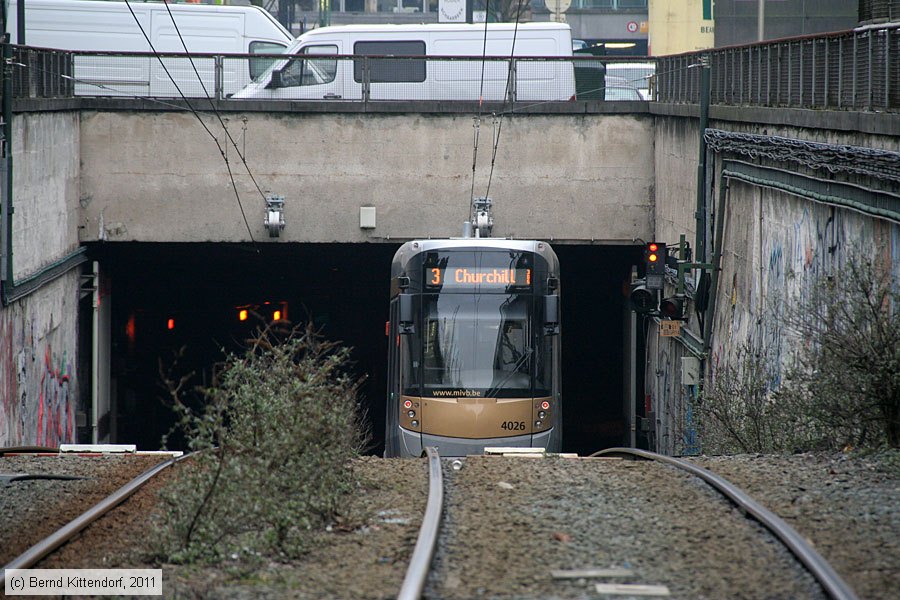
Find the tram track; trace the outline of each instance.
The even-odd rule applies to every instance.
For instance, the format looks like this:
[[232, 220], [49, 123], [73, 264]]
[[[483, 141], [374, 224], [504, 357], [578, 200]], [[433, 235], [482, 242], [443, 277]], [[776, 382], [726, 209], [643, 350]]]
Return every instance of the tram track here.
[[833, 568], [811, 545], [782, 519], [764, 507], [745, 492], [724, 478], [708, 470], [677, 458], [633, 448], [612, 448], [595, 453], [590, 456], [624, 456], [656, 461], [676, 467], [700, 478], [724, 496], [743, 512], [763, 525], [796, 557], [815, 578], [829, 597], [835, 600], [858, 600], [856, 594], [837, 573]]
[[[244, 598], [258, 592], [287, 596], [325, 598], [404, 598], [597, 598], [596, 583], [668, 587], [672, 598], [784, 598], [816, 600], [831, 597], [770, 532], [695, 475], [660, 462], [609, 457], [564, 459], [553, 455], [542, 459], [473, 456], [457, 459], [430, 457], [414, 460], [388, 460], [365, 457], [354, 464], [362, 477], [354, 518], [317, 535], [314, 551], [295, 564], [271, 564], [259, 576], [264, 586], [223, 578], [219, 568], [202, 569], [168, 566], [164, 573], [166, 594], [196, 593], [197, 597]], [[897, 566], [878, 557], [896, 556], [896, 508], [891, 499], [898, 478], [887, 471], [872, 471], [865, 462], [839, 457], [768, 457], [746, 456], [684, 461], [706, 465], [748, 490], [815, 543], [816, 547], [864, 598], [892, 598]], [[99, 565], [151, 568], [152, 564], [141, 562], [141, 514], [151, 509], [144, 491], [119, 510], [37, 564], [37, 568], [94, 568]], [[12, 484], [8, 489], [54, 496], [68, 488], [68, 501], [90, 481], [29, 481]], [[404, 589], [413, 562], [428, 566]], [[85, 475], [86, 471], [45, 466], [44, 471]], [[434, 501], [436, 487], [431, 479], [440, 479], [440, 501]], [[163, 483], [167, 477], [153, 477], [150, 490]], [[826, 510], [817, 517], [803, 511], [815, 507]], [[421, 532], [434, 531], [427, 543]]]
[[[78, 535], [82, 531], [114, 509], [165, 470], [189, 455], [184, 455], [159, 462], [148, 468], [125, 484], [92, 505], [76, 517], [37, 542], [5, 564], [0, 572], [0, 589], [5, 585], [5, 573], [7, 569], [24, 569], [31, 568]], [[60, 479], [71, 480], [70, 476], [62, 475]], [[53, 478], [51, 475], [40, 478]]]
[[[648, 569], [634, 568], [625, 560], [625, 567], [613, 565], [606, 568], [591, 568], [583, 563], [569, 563], [570, 569], [543, 569], [539, 559], [534, 566], [535, 573], [523, 582], [530, 584], [543, 579], [545, 587], [519, 588], [513, 579], [520, 576], [511, 569], [506, 572], [498, 569], [495, 578], [510, 577], [508, 594], [502, 592], [502, 586], [488, 587], [492, 582], [485, 581], [468, 588], [463, 573], [469, 570], [471, 562], [459, 554], [459, 548], [468, 546], [464, 536], [480, 527], [470, 524], [460, 526], [468, 517], [457, 512], [476, 514], [487, 510], [477, 506], [447, 506], [446, 511], [455, 515], [447, 520], [460, 530], [455, 532], [437, 519], [445, 493], [440, 472], [440, 460], [434, 451], [429, 450], [429, 502], [403, 588], [398, 598], [408, 600], [421, 597], [425, 581], [429, 581], [426, 597], [462, 598], [472, 594], [538, 598], [548, 594], [560, 597], [579, 596], [584, 593], [585, 580], [594, 577], [624, 577], [629, 583], [619, 586], [606, 580], [597, 585], [597, 590], [622, 590], [618, 593], [645, 592], [668, 593], [668, 588], [660, 583], [675, 583], [671, 594], [675, 597], [694, 597], [694, 592], [687, 592], [684, 586], [679, 587], [679, 581], [690, 577], [687, 572], [679, 573], [677, 564], [673, 569], [657, 568]], [[766, 536], [761, 531], [770, 532], [796, 559], [781, 560], [781, 565], [770, 567], [791, 570], [790, 563], [794, 563], [798, 572], [805, 568], [810, 578], [808, 583], [774, 584], [787, 586], [780, 590], [781, 597], [803, 597], [854, 600], [858, 597], [826, 561], [798, 534], [783, 521], [728, 481], [702, 468], [677, 459], [629, 449], [612, 449], [601, 454], [607, 458], [628, 456], [632, 458], [652, 459], [659, 463], [675, 467], [691, 475], [687, 480], [669, 472], [662, 479], [672, 478], [680, 481], [695, 497], [704, 484], [690, 482], [697, 477], [711, 486], [737, 508], [730, 517], [727, 509], [714, 509], [726, 518], [717, 528], [746, 529], [739, 517], [748, 515], [766, 528], [754, 534], [752, 544], [767, 546]], [[586, 464], [602, 465], [601, 470], [610, 471], [620, 477], [628, 478], [629, 466], [627, 462], [610, 469], [603, 458], [570, 460], [550, 458], [544, 461], [548, 468], [557, 469], [572, 466], [577, 471], [583, 470]], [[485, 471], [494, 471], [498, 474], [520, 472], [519, 468], [495, 469], [503, 459], [493, 458], [469, 457], [463, 461], [461, 477], [470, 469], [481, 469], [488, 465]], [[575, 545], [578, 532], [553, 532], [549, 540], [544, 536], [543, 545], [552, 551], [544, 557], [553, 555], [552, 549]], [[492, 491], [497, 495], [492, 504], [503, 504], [504, 495], [511, 493], [518, 486], [499, 479]], [[596, 503], [587, 510], [597, 520], [603, 520], [618, 509]], [[688, 551], [679, 548], [680, 541], [669, 535], [656, 542], [664, 546], [662, 554], [673, 551], [683, 553]], [[688, 540], [693, 534], [702, 538], [710, 536], [709, 532], [694, 534], [690, 531], [689, 519], [672, 527], [674, 531]], [[709, 565], [692, 563], [700, 573], [711, 573], [730, 582], [730, 574], [719, 575], [715, 573], [717, 563], [713, 555]], [[758, 579], [765, 579], [768, 573], [767, 560], [764, 556], [747, 561], [758, 571]], [[486, 497], [474, 492], [466, 482], [465, 491], [452, 492], [450, 497], [472, 497], [474, 502], [484, 504]], [[771, 590], [741, 590], [735, 597], [771, 597]], [[751, 573], [729, 583], [737, 588], [754, 579]], [[485, 557], [484, 551], [475, 541], [468, 554]], [[462, 485], [452, 470], [448, 485], [452, 487]], [[532, 553], [523, 537], [523, 561]], [[560, 490], [553, 497], [563, 505], [565, 496], [564, 490]], [[528, 535], [541, 537], [541, 532], [531, 524]], [[498, 548], [494, 551], [501, 555], [508, 552], [499, 548], [503, 533], [498, 531]], [[508, 512], [523, 512], [523, 505], [514, 506], [509, 504]], [[650, 480], [660, 478], [657, 474], [648, 472], [644, 475]], [[717, 495], [707, 492], [708, 500], [714, 504]], [[431, 555], [440, 554], [435, 561], [441, 565], [432, 564]], [[524, 459], [524, 464], [536, 465], [536, 461]], [[541, 508], [548, 509], [553, 502], [545, 502]], [[707, 592], [700, 597], [719, 597]], [[658, 517], [648, 517], [660, 526]], [[529, 519], [518, 519], [520, 526]], [[631, 474], [646, 470], [639, 467]], [[510, 521], [514, 526], [518, 521], [514, 518]], [[547, 579], [555, 579], [551, 583], [547, 586]], [[615, 553], [615, 542], [610, 550]], [[446, 532], [439, 535], [443, 526]], [[459, 539], [447, 541], [455, 536]], [[462, 562], [465, 566], [454, 566]], [[788, 579], [797, 577], [789, 574]], [[725, 563], [734, 560], [726, 558]], [[553, 466], [549, 461], [557, 461]], [[705, 589], [701, 581], [700, 589]], [[581, 589], [572, 586], [582, 585]]]

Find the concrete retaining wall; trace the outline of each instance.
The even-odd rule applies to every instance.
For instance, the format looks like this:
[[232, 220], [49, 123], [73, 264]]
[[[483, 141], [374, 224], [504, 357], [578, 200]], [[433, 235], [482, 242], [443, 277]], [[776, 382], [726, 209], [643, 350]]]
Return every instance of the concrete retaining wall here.
[[[240, 208], [219, 148], [190, 113], [153, 113], [93, 112], [82, 115], [82, 163], [83, 241], [249, 241], [245, 214], [254, 240], [270, 241], [263, 226], [264, 201], [258, 189], [284, 196], [286, 229], [278, 240], [300, 242], [373, 242], [401, 238], [460, 235], [472, 191], [474, 131], [472, 116], [421, 114], [345, 114], [251, 113], [226, 115], [229, 131], [244, 154], [256, 181], [252, 182], [233, 147], [226, 151], [240, 198]], [[480, 125], [474, 194], [493, 197], [498, 236], [626, 243], [650, 235], [654, 182], [652, 141], [653, 121], [649, 115], [534, 115], [506, 117], [496, 129], [487, 115]], [[376, 207], [376, 229], [359, 228], [359, 207]], [[228, 143], [221, 125], [213, 116], [202, 117], [224, 148]], [[492, 135], [499, 129], [501, 140], [488, 190], [492, 158]]]
[[[784, 325], [785, 304], [807, 297], [825, 277], [841, 276], [841, 269], [851, 261], [874, 260], [883, 274], [900, 282], [900, 225], [868, 217], [847, 209], [830, 207], [767, 188], [732, 180], [725, 209], [726, 221], [722, 264], [708, 366], [710, 376], [734, 361], [740, 345], [747, 344], [766, 349], [771, 387], [779, 387], [789, 358], [799, 341], [790, 338]], [[656, 117], [656, 239], [672, 243], [684, 232], [693, 246], [695, 234], [696, 174], [698, 159], [698, 120], [675, 117]], [[691, 446], [696, 440], [689, 406], [696, 389], [682, 385], [681, 358], [691, 354], [672, 338], [662, 338], [652, 326], [648, 337], [647, 392], [652, 397], [660, 419], [658, 430], [662, 449], [672, 453], [701, 448]], [[900, 151], [898, 137], [793, 127], [761, 127], [743, 123], [713, 122], [710, 127], [731, 131], [769, 135], [832, 144]], [[687, 325], [693, 332], [701, 332], [695, 317]], [[720, 155], [712, 166], [718, 175]], [[789, 170], [797, 169], [794, 164], [782, 166]]]
[[[77, 373], [79, 277], [76, 269], [51, 282], [31, 294], [0, 309], [0, 446], [27, 444], [55, 445], [75, 441], [75, 415], [78, 398]], [[15, 280], [20, 281], [77, 249], [79, 168], [79, 114], [59, 112], [22, 115], [14, 118], [13, 157], [14, 206], [13, 225], [13, 261]]]

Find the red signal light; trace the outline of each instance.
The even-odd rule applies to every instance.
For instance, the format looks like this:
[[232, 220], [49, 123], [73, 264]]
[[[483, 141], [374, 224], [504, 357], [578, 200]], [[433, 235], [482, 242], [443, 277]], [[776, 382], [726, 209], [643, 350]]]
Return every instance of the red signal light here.
[[170, 330], [174, 330], [175, 326], [175, 321], [172, 317], [167, 320], [167, 329]]
[[655, 243], [650, 243], [649, 245], [649, 249], [650, 251], [655, 253], [658, 249], [658, 245]]

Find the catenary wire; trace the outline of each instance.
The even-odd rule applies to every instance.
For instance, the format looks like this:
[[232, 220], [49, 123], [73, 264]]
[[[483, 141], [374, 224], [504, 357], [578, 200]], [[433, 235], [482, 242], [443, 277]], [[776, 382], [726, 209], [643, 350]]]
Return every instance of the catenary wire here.
[[125, 0], [126, 5], [154, 55], [157, 59], [168, 77], [192, 113], [197, 119], [216, 145], [225, 163], [231, 183], [238, 205], [240, 211], [251, 241], [255, 244], [251, 229], [244, 210], [242, 204], [228, 157], [219, 141], [209, 128], [175, 81], [140, 22], [131, 5], [129, 0]]
[[[511, 96], [510, 92], [512, 76], [512, 66], [515, 54], [515, 46], [517, 37], [517, 33], [521, 12], [521, 4], [522, 0], [517, 0], [516, 5], [516, 17], [513, 35], [510, 55], [510, 59], [508, 64], [506, 90], [504, 101], [504, 108], [508, 102], [511, 110], [510, 112], [514, 111], [514, 106], [511, 101]], [[491, 163], [485, 195], [485, 199], [489, 197], [491, 185], [502, 128], [503, 119], [506, 109], [500, 113], [496, 136], [494, 136]]]
[[229, 140], [237, 153], [261, 197], [265, 200], [265, 195], [256, 180], [249, 166], [246, 161], [244, 154], [239, 149], [220, 113], [212, 100], [203, 80], [199, 73], [191, 55], [182, 36], [168, 2], [165, 5], [172, 22], [174, 28], [184, 49], [190, 63], [197, 77], [205, 96], [210, 102], [210, 106], [216, 116]]

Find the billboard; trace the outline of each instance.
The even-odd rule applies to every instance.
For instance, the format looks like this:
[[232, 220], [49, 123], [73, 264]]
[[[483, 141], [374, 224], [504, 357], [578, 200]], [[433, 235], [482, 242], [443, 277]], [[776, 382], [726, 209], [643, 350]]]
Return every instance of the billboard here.
[[677, 54], [710, 48], [714, 46], [715, 32], [713, 17], [713, 0], [649, 0], [648, 6], [649, 20], [649, 54], [655, 56]]

